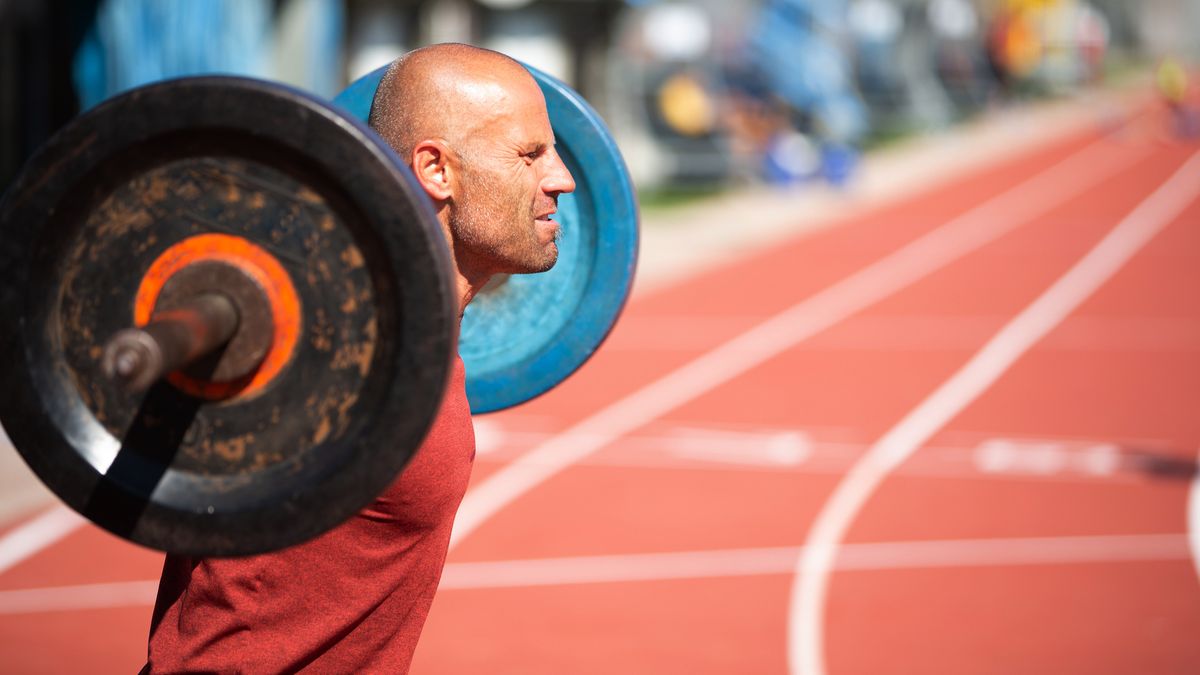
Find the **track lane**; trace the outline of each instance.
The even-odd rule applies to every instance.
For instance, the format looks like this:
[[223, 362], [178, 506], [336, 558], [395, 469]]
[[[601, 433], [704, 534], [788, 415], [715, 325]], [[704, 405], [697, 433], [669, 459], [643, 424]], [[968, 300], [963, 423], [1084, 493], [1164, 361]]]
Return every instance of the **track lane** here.
[[[771, 268], [761, 269], [759, 255], [739, 256], [702, 274], [640, 296], [628, 306], [605, 346], [584, 368], [547, 394], [515, 409], [480, 418], [502, 420], [511, 415], [539, 417], [554, 422], [553, 431], [563, 431], [589, 414], [631, 394], [646, 383], [660, 379], [700, 355], [752, 328], [759, 321], [783, 310], [794, 298], [810, 296], [840, 281], [939, 225], [955, 218], [997, 194], [1020, 184], [1031, 176], [1102, 140], [1112, 149], [1117, 148], [1136, 154], [1144, 151], [1144, 145], [1110, 129], [1082, 125], [1076, 132], [1005, 160], [984, 166], [936, 184], [934, 188], [858, 211], [839, 226], [803, 234], [772, 249], [775, 255], [803, 259], [803, 273], [780, 278]], [[639, 359], [635, 376], [625, 368], [625, 352], [642, 350], [647, 333], [662, 336], [677, 316], [718, 316], [720, 320], [689, 332], [667, 349], [660, 350], [654, 359]], [[482, 483], [503, 464], [480, 462], [473, 471], [473, 486]], [[726, 281], [735, 277], [754, 290], [749, 293], [735, 292]], [[848, 206], [853, 204], [853, 192], [847, 195]]]
[[809, 530], [803, 557], [798, 562], [789, 618], [789, 665], [792, 673], [825, 674], [824, 643], [824, 616], [829, 583], [837, 546], [844, 541], [850, 527], [872, 496], [891, 473], [997, 381], [1022, 356], [1101, 287], [1166, 227], [1180, 219], [1188, 205], [1200, 200], [1200, 152], [1186, 157], [1186, 161], [1111, 229], [1073, 265], [1025, 307], [959, 369], [880, 438], [840, 482]]
[[[730, 603], [728, 595], [739, 591], [708, 591], [709, 584], [671, 583], [666, 591], [652, 591], [644, 587], [632, 589], [636, 597], [618, 593], [623, 602], [645, 599], [651, 606], [646, 611], [646, 620], [630, 617], [630, 623], [612, 626], [641, 637], [613, 647], [613, 652], [636, 663], [668, 663], [673, 655], [711, 645], [723, 655], [713, 660], [715, 666], [726, 665], [724, 669], [710, 672], [730, 672], [732, 666], [759, 663], [759, 658], [766, 669], [758, 672], [773, 672], [782, 661], [782, 655], [775, 651], [765, 651], [761, 657], [746, 655], [747, 645], [755, 643], [743, 638], [779, 632], [774, 620], [768, 621], [763, 616], [775, 616], [778, 611], [762, 612], [764, 608], [781, 606], [777, 577], [748, 582], [753, 586], [768, 588], [766, 593], [751, 592], [741, 601]], [[887, 223], [881, 223], [880, 212], [862, 219], [864, 223], [877, 226], [867, 238], [871, 247], [859, 247], [848, 237], [817, 237], [783, 247], [794, 255], [810, 252], [819, 263], [812, 266], [816, 273], [787, 288], [801, 292], [810, 292], [826, 285], [892, 247], [928, 224], [920, 214], [926, 207], [919, 198], [903, 204], [896, 205]], [[607, 361], [600, 358], [576, 378], [567, 383], [573, 388], [558, 395], [557, 400], [569, 399], [571, 404], [562, 408], [549, 398], [522, 408], [519, 414], [549, 419], [546, 428], [552, 431], [564, 428], [570, 421], [579, 419], [591, 406], [609, 401], [657, 373], [662, 373], [718, 342], [724, 337], [718, 331], [708, 342], [699, 334], [692, 351], [682, 350], [677, 353], [659, 353], [660, 358], [642, 362], [644, 367], [637, 368], [637, 377], [630, 377], [629, 372], [613, 369], [625, 356]], [[67, 570], [79, 567], [81, 560], [92, 560], [96, 552], [102, 553], [89, 568], [96, 570], [88, 577], [96, 580], [153, 579], [157, 573], [159, 556], [119, 542], [106, 540], [107, 535], [89, 530], [77, 534], [28, 562], [24, 567]], [[728, 286], [725, 274], [743, 277], [749, 282], [761, 281], [764, 272], [756, 259], [728, 265], [694, 284], [701, 292], [689, 297], [703, 297], [703, 293], [711, 291], [713, 304], [719, 311], [726, 312], [735, 309], [742, 314], [728, 323], [728, 334], [740, 332], [776, 307], [776, 300], [770, 288], [759, 285], [756, 293], [739, 297]], [[1035, 159], [1043, 161], [1070, 147], [1075, 147], [1092, 138], [1091, 134], [1084, 134], [1054, 147], [998, 168], [993, 176], [983, 173], [966, 177], [958, 186], [960, 190], [935, 201], [947, 215], [989, 191], [993, 180], [1015, 181], [1027, 175]], [[141, 626], [130, 628], [123, 622], [127, 612], [138, 613], [136, 609], [117, 609], [85, 612], [91, 625], [99, 624], [120, 629], [121, 643], [127, 635], [134, 651], [128, 660], [118, 660], [117, 671], [136, 667], [145, 648], [143, 639], [148, 613], [148, 607], [141, 609]], [[735, 522], [712, 520], [692, 524], [702, 512], [678, 509], [679, 522], [686, 522], [684, 529], [694, 529], [697, 536], [720, 529], [733, 534], [756, 531], [745, 524], [758, 521], [743, 515], [727, 516]], [[563, 631], [562, 642], [565, 647], [595, 646], [600, 654], [605, 646], [586, 636], [571, 637], [574, 630], [603, 638], [608, 634], [602, 625], [599, 631], [590, 622], [603, 621], [604, 612], [597, 611], [570, 623], [572, 629]], [[82, 639], [76, 652], [65, 654], [50, 639], [42, 655], [67, 656], [69, 662], [100, 663], [85, 654], [100, 654], [113, 647], [111, 635], [102, 640]], [[661, 305], [704, 313], [709, 306], [701, 301], [695, 304], [671, 302], [671, 292], [649, 295], [646, 302], [630, 308], [630, 316], [654, 317]], [[679, 504], [707, 505], [716, 518], [726, 512], [710, 496], [720, 487], [699, 476], [693, 488], [681, 491]], [[668, 639], [656, 648], [645, 639], [664, 621], [672, 620], [671, 613], [681, 607], [699, 609], [681, 626], [676, 638]], [[713, 610], [743, 616], [743, 623], [713, 636], [708, 616]], [[27, 615], [17, 630], [0, 629], [0, 633], [23, 642], [28, 632], [36, 632], [45, 617]], [[35, 585], [47, 583], [39, 571], [28, 576], [0, 576], [0, 588], [12, 588], [27, 582]], [[636, 338], [623, 346], [623, 329], [619, 327], [611, 342], [601, 354], [638, 350]], [[475, 614], [483, 621], [498, 621], [503, 624], [526, 620], [512, 615], [477, 610]], [[627, 494], [627, 508], [633, 514], [646, 502], [636, 489]], [[562, 512], [562, 504], [578, 503], [581, 494], [568, 490], [558, 505], [550, 507], [553, 512]], [[547, 516], [544, 512], [531, 517], [534, 538], [545, 538], [545, 532], [536, 532]], [[428, 666], [433, 673], [451, 670], [456, 659], [450, 658]], [[481, 461], [477, 478], [485, 478], [493, 468], [504, 464]], [[603, 657], [594, 661], [595, 672], [610, 672], [612, 662]], [[578, 606], [575, 599], [554, 591], [568, 612]], [[510, 556], [520, 542], [512, 542], [494, 551], [505, 557]], [[63, 582], [80, 583], [79, 575], [64, 573], [52, 578]], [[517, 605], [525, 605], [524, 594], [499, 593]], [[764, 495], [764, 511], [770, 513], [777, 511], [778, 503]], [[629, 483], [623, 476], [613, 476], [614, 491]], [[777, 541], [777, 537], [764, 529], [759, 533], [764, 541]], [[819, 495], [826, 490], [811, 490], [814, 511], [819, 502]], [[645, 542], [648, 548], [639, 550], [653, 550], [653, 543], [665, 541], [660, 537]], [[744, 545], [744, 539], [729, 536], [730, 544]], [[470, 554], [476, 537], [472, 537], [463, 548]], [[109, 557], [105, 550], [123, 548], [124, 552]], [[610, 598], [615, 596], [610, 588], [596, 593]], [[652, 653], [664, 655], [650, 660], [637, 660]], [[101, 570], [123, 569], [128, 573], [117, 574]], [[696, 630], [689, 634], [683, 629], [696, 623]], [[479, 645], [480, 653], [491, 643], [484, 641]], [[741, 588], [742, 582], [729, 581], [732, 587]], [[56, 634], [57, 630], [42, 630], [42, 635]], [[595, 499], [604, 499], [613, 492], [601, 493]], [[599, 543], [604, 535], [597, 533], [592, 539]], [[758, 484], [737, 492], [758, 490]], [[972, 193], [967, 183], [972, 183], [978, 192]], [[596, 606], [601, 608], [610, 603], [598, 601]], [[778, 500], [786, 499], [785, 491], [781, 491]], [[438, 606], [451, 601], [439, 598]], [[545, 489], [557, 489], [553, 481]], [[443, 598], [453, 598], [455, 593], [446, 593]], [[649, 630], [640, 633], [643, 622]], [[4, 645], [0, 645], [0, 652], [8, 653]], [[775, 635], [774, 645], [783, 638]], [[435, 609], [435, 617], [440, 615], [442, 609]], [[711, 476], [712, 471], [696, 471]], [[830, 486], [835, 476], [827, 476]], [[490, 529], [480, 530], [480, 538]], [[64, 620], [61, 616], [54, 620], [56, 624]], [[486, 546], [481, 545], [479, 550], [486, 553]], [[699, 493], [702, 498], [688, 497]]]
[[[945, 365], [918, 379], [894, 376], [880, 383], [879, 374], [895, 375], [896, 355], [886, 351], [867, 351], [831, 358], [821, 351], [784, 351], [767, 363], [736, 374], [732, 396], [725, 389], [684, 392], [689, 398], [660, 418], [668, 420], [721, 420], [727, 416], [712, 411], [727, 410], [735, 424], [839, 426], [882, 433], [886, 424], [937, 382], [937, 376], [959, 362], [965, 352], [927, 352], [919, 356], [938, 360]], [[722, 286], [729, 296], [771, 299], [774, 314], [786, 308], [812, 286], [803, 276], [811, 273], [827, 285], [851, 277], [857, 270], [838, 267], [847, 276], [831, 279], [823, 267], [797, 269], [796, 260], [840, 261], [849, 256], [857, 266], [875, 263], [891, 249], [879, 249], [876, 234], [885, 229], [897, 237], [895, 220], [883, 225], [874, 217], [766, 254], [720, 274], [718, 282], [706, 277], [704, 284]], [[592, 377], [613, 376], [627, 380], [629, 372], [648, 373], [657, 361], [680, 356], [657, 350], [651, 353], [616, 345], [596, 360], [611, 362], [592, 371]], [[1020, 302], [1052, 279], [1055, 269], [1050, 267], [1027, 281], [1025, 288], [1007, 284], [1005, 292], [985, 296], [980, 300], [1000, 305], [1003, 310], [992, 317], [997, 329]], [[492, 557], [507, 544], [507, 525], [474, 534], [456, 553], [456, 561]], [[1121, 143], [1085, 150], [1084, 162], [1067, 165], [1073, 170], [1082, 165], [1106, 160], [1115, 168], [1125, 167], [1122, 176], [1139, 175], [1143, 168]], [[906, 289], [880, 289], [879, 309], [856, 314], [813, 336], [816, 340], [872, 315], [888, 316], [891, 303], [903, 305]], [[509, 517], [503, 511], [496, 517], [524, 529], [536, 529], [539, 519], [533, 513], [559, 510], [539, 501], [537, 508], [514, 506], [521, 514]], [[912, 273], [917, 295], [962, 288], [961, 284], [941, 282], [935, 267], [925, 279], [922, 272]], [[1040, 237], [1039, 224], [1054, 214], [1028, 222], [1007, 220], [1008, 215], [995, 217], [1007, 228], [1012, 227], [1035, 246]], [[942, 224], [914, 217], [905, 237], [910, 242]], [[1018, 185], [1037, 174], [1037, 164], [1014, 168], [1008, 177]], [[973, 255], [950, 263], [950, 267], [970, 276], [978, 268]], [[556, 404], [571, 408], [573, 399], [556, 391], [543, 399], [542, 406]], [[691, 284], [680, 291], [681, 305], [696, 300]], [[784, 291], [777, 281], [782, 278], [796, 280], [795, 288]], [[531, 555], [549, 554], [535, 541], [522, 540], [534, 548]], [[928, 203], [942, 204], [941, 192], [926, 197]], [[522, 412], [554, 417], [544, 408]], [[725, 306], [743, 313], [748, 302]], [[997, 273], [1008, 268], [1007, 261], [994, 262]], [[1089, 196], [1077, 196], [1071, 203], [1088, 204]], [[927, 367], [901, 361], [900, 368], [910, 365], [919, 372]], [[994, 186], [995, 193], [1004, 193], [1011, 185]], [[710, 313], [720, 316], [720, 303], [714, 303]], [[593, 548], [608, 542], [599, 538], [591, 543]], [[1104, 165], [1096, 175], [1105, 175], [1110, 169]], [[772, 288], [772, 293], [757, 293], [760, 288]], [[807, 254], [804, 245], [811, 245], [816, 251]], [[574, 381], [568, 381], [561, 389], [573, 388]], [[1081, 144], [1064, 150], [1079, 152]], [[955, 193], [959, 186], [951, 185], [948, 192]], [[1059, 264], [1067, 264], [1060, 251]], [[638, 317], [632, 316], [628, 323], [636, 324]], [[950, 213], [951, 221], [963, 214]], [[963, 296], [959, 304], [973, 300]], [[536, 492], [523, 499], [536, 498]]]
[[[970, 568], [839, 574], [837, 601], [829, 608], [829, 673], [881, 672], [1002, 674], [1015, 673], [1080, 674], [1189, 673], [1196, 662], [1195, 623], [1178, 620], [1193, 613], [1197, 598], [1177, 591], [1186, 580], [1177, 561], [1056, 565], [1026, 568]], [[1119, 602], [1095, 589], [1118, 589], [1124, 587], [1138, 589], [1121, 596]], [[833, 627], [869, 623], [871, 630], [837, 631]], [[1070, 608], [1075, 621], [1057, 608]], [[920, 619], [914, 619], [914, 602], [920, 610]], [[937, 587], [938, 593], [922, 592]]]
[[[1001, 237], [1077, 196], [1130, 163], [1138, 154], [1125, 149], [1119, 155], [1109, 140], [1095, 142], [959, 215], [939, 227], [929, 229], [907, 243], [814, 294], [772, 315], [739, 335], [607, 405], [473, 485], [459, 510], [450, 544], [451, 550], [491, 517], [530, 490], [629, 432], [693, 401], [697, 397], [757, 367], [804, 340], [853, 315]], [[763, 287], [774, 288], [790, 280], [786, 274]], [[755, 287], [743, 287], [742, 298], [755, 297]]]
[[[703, 478], [687, 489], [693, 477], [686, 471], [645, 476], [601, 468], [570, 469], [517, 502], [463, 545], [475, 556], [501, 557], [505, 548], [549, 555], [592, 551], [602, 545], [605, 550], [663, 550], [714, 547], [741, 535], [747, 546], [772, 535], [780, 545], [781, 532], [809, 519], [803, 507], [793, 509], [791, 520], [773, 511], [766, 525], [757, 512], [734, 524], [712, 519], [716, 506], [698, 510], [692, 526], [677, 527], [679, 503], [694, 507], [725, 499], [727, 504], [776, 500], [770, 487], [740, 488], [722, 491]], [[830, 354], [788, 353], [683, 407], [666, 417], [782, 425], [800, 423], [875, 427], [878, 433], [961, 363], [970, 352], [966, 347], [956, 353], [936, 355], [931, 363], [927, 355], [857, 354], [835, 360]], [[932, 290], [898, 293], [896, 309], [915, 296], [921, 306], [952, 302], [951, 309], [974, 306], [975, 299], [1008, 307], [996, 315], [995, 329], [1045, 287], [1124, 214], [1114, 213], [1096, 225], [1062, 218], [1074, 212], [1064, 207], [1063, 212], [1036, 227], [1029, 227], [983, 251], [979, 257], [993, 259], [986, 265], [974, 257], [927, 281]], [[484, 634], [480, 649], [502, 652], [508, 640], [513, 669], [522, 672], [564, 672], [578, 667], [579, 661], [554, 661], [541, 646], [514, 634]], [[1172, 168], [1159, 157], [1096, 191], [1131, 207]], [[670, 641], [672, 626], [643, 620], [628, 611], [623, 634], [608, 636], [616, 641], [628, 634], [640, 636], [647, 660], [657, 639]], [[698, 655], [680, 649], [669, 662], [656, 661], [656, 671], [729, 672], [718, 667], [709, 669]], [[704, 608], [709, 620], [703, 632], [689, 637], [702, 646], [735, 628], [722, 621], [720, 602]], [[830, 482], [822, 489], [819, 476], [780, 488], [780, 494], [827, 496]], [[776, 630], [743, 647], [743, 654], [776, 653], [782, 643]], [[773, 589], [750, 597], [751, 602], [768, 607], [771, 593], [786, 593], [787, 581], [756, 581]], [[1042, 253], [1013, 268], [1011, 252], [1031, 246]], [[1024, 282], [999, 286], [983, 281], [1003, 271]], [[539, 635], [569, 617], [569, 608], [566, 615], [547, 612]], [[1073, 210], [1095, 217], [1095, 196], [1072, 205]], [[438, 649], [436, 663], [456, 665], [455, 655]], [[609, 662], [610, 667], [635, 669], [649, 661]], [[779, 382], [788, 373], [804, 373], [807, 383]], [[615, 514], [596, 508], [613, 497], [619, 505]], [[778, 672], [775, 668], [756, 670], [757, 655], [747, 664], [748, 672]], [[747, 597], [739, 592], [725, 599], [736, 606]], [[772, 395], [791, 391], [789, 385], [798, 389], [798, 399]], [[679, 541], [678, 530], [704, 539]], [[480, 603], [475, 610], [487, 614], [500, 611]], [[701, 610], [683, 601], [684, 614]], [[658, 511], [671, 512], [670, 517], [657, 518]], [[595, 485], [588, 484], [592, 475], [600, 475]], [[561, 589], [569, 598], [574, 589]]]
[[[912, 480], [893, 480], [873, 500], [848, 537], [873, 539], [882, 528], [909, 537], [920, 513], [956, 513], [919, 523], [925, 536], [957, 536], [1015, 526], [1034, 533], [1135, 532], [1186, 532], [1187, 491], [1195, 469], [1193, 449], [1200, 444], [1200, 426], [1194, 413], [1200, 402], [1194, 383], [1200, 374], [1200, 354], [1194, 341], [1142, 346], [1119, 342], [1098, 348], [1065, 351], [1056, 347], [1053, 333], [950, 425], [947, 434], [984, 426], [1009, 428], [1018, 436], [1058, 439], [1085, 430], [1113, 441], [1140, 471], [1139, 481], [1123, 485], [1070, 486], [1015, 482], [964, 497], [924, 489]], [[1200, 630], [1200, 594], [1190, 559], [1149, 565], [1110, 565], [1060, 571], [1012, 569], [985, 575], [969, 569], [957, 572], [958, 585], [948, 585], [939, 577], [888, 574], [872, 579], [837, 576], [829, 611], [830, 672], [851, 672], [877, 664], [856, 647], [866, 636], [867, 626], [834, 608], [862, 602], [882, 584], [893, 589], [878, 599], [892, 608], [920, 600], [921, 614], [903, 610], [892, 612], [899, 625], [909, 621], [938, 632], [938, 640], [915, 640], [876, 623], [869, 639], [887, 646], [890, 657], [917, 664], [938, 658], [949, 670], [977, 667], [981, 639], [995, 643], [1004, 635], [1009, 643], [991, 662], [997, 672], [1027, 669], [1033, 663], [1058, 664], [1056, 672], [1190, 672], [1200, 660], [1200, 650], [1189, 636]], [[1191, 291], [1200, 280], [1200, 239], [1193, 224], [1200, 220], [1200, 203], [1196, 202], [1069, 318], [1056, 333], [1070, 333], [1070, 322], [1158, 319], [1158, 325], [1200, 325], [1200, 310]], [[999, 583], [1012, 599], [996, 606], [986, 604], [994, 594], [986, 585]], [[1001, 506], [1018, 505], [1023, 514], [1007, 513]]]

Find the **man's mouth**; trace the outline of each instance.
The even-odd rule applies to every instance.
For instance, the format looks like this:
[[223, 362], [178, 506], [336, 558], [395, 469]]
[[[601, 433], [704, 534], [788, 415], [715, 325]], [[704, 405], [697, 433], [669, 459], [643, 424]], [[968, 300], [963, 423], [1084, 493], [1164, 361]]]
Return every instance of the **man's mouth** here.
[[561, 231], [559, 224], [551, 218], [557, 211], [551, 211], [535, 217], [535, 222], [541, 232], [545, 243], [549, 243], [549, 241], [556, 241], [560, 235]]

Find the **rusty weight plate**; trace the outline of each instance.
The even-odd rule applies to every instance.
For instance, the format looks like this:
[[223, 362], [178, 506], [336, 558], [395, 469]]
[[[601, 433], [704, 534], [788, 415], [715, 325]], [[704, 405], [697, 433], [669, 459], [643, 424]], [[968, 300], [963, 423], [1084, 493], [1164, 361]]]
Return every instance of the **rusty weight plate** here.
[[[0, 207], [0, 421], [33, 471], [68, 505], [113, 533], [154, 548], [197, 555], [241, 555], [276, 549], [310, 538], [350, 517], [389, 485], [421, 442], [438, 409], [454, 352], [457, 311], [448, 250], [430, 207], [390, 149], [363, 125], [312, 96], [278, 85], [241, 78], [204, 76], [155, 84], [116, 97], [70, 123], [29, 162]], [[127, 394], [99, 372], [103, 343], [119, 330], [139, 323], [147, 274], [180, 250], [265, 259], [294, 291], [294, 339], [270, 377], [209, 398], [162, 380], [143, 394]], [[210, 240], [243, 246], [193, 247]]]

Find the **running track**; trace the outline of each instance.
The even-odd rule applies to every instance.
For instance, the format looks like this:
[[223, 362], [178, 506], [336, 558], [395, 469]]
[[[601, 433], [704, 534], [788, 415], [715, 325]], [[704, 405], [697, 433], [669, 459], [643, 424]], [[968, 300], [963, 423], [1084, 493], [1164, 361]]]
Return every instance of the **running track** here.
[[[806, 236], [636, 298], [600, 355], [555, 392], [518, 409], [480, 419], [475, 480], [460, 513], [447, 571], [414, 665], [414, 673], [1187, 673], [1200, 671], [1200, 487], [1195, 489], [1200, 413], [1200, 145], [1165, 138], [1153, 112], [1117, 129], [1086, 128], [1023, 155], [856, 216], [843, 225]], [[50, 509], [10, 525], [0, 535], [0, 672], [133, 672], [139, 667], [160, 558]]]

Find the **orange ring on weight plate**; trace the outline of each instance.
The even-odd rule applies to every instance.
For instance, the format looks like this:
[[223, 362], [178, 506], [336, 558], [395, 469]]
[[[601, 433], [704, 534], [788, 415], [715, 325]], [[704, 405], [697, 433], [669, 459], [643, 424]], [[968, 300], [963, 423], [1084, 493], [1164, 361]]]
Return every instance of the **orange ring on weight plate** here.
[[150, 321], [159, 295], [167, 280], [188, 265], [203, 261], [216, 261], [236, 267], [256, 281], [268, 298], [274, 330], [272, 343], [258, 368], [252, 373], [231, 382], [220, 383], [194, 379], [178, 371], [168, 374], [167, 380], [182, 391], [201, 398], [216, 400], [251, 396], [260, 391], [279, 373], [292, 357], [300, 333], [301, 313], [300, 300], [290, 277], [276, 258], [264, 249], [241, 237], [223, 234], [201, 234], [183, 240], [173, 245], [156, 258], [143, 277], [135, 297], [134, 322], [140, 328]]

